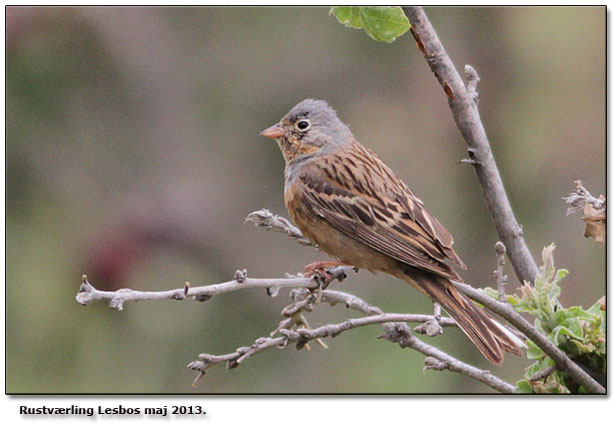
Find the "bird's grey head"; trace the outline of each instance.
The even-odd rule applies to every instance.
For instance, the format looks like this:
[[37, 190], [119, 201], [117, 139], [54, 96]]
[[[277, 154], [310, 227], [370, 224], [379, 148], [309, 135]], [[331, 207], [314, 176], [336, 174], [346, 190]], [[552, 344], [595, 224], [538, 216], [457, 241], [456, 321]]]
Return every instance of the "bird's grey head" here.
[[324, 100], [306, 99], [295, 106], [281, 119], [279, 123], [263, 131], [261, 135], [277, 139], [280, 148], [287, 163], [305, 159], [326, 152], [330, 148], [345, 144], [351, 141], [353, 137], [349, 128], [341, 122], [336, 113]]

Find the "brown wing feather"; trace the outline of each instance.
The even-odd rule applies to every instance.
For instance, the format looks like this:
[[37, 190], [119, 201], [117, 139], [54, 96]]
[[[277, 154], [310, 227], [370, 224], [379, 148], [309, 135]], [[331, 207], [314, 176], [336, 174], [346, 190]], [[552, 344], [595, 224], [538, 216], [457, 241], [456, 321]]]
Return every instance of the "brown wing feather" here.
[[400, 202], [402, 206], [409, 207], [414, 201], [414, 209], [406, 208], [413, 213], [412, 220], [421, 225], [424, 230], [430, 237], [438, 242], [439, 246], [446, 256], [466, 271], [466, 266], [452, 248], [454, 241], [452, 236], [438, 221], [429, 211], [425, 209], [421, 200], [415, 196], [407, 186], [403, 182], [399, 182], [404, 189], [404, 194], [400, 196]]
[[309, 209], [340, 231], [380, 252], [400, 261], [456, 280], [461, 279], [445, 262], [448, 258], [466, 268], [452, 248], [453, 239], [447, 230], [424, 208], [422, 203], [403, 182], [396, 178], [392, 171], [372, 153], [358, 143], [354, 143], [348, 150], [336, 153], [304, 167], [298, 178], [303, 183], [301, 199]]

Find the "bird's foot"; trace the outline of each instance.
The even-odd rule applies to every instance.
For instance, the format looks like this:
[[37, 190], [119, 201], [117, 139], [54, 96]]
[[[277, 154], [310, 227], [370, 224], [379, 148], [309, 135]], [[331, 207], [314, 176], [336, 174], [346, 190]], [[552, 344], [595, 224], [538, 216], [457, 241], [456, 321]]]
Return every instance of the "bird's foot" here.
[[348, 264], [340, 261], [318, 261], [309, 264], [305, 266], [304, 277], [308, 278], [311, 277], [316, 277], [321, 283], [322, 288], [326, 288], [333, 279], [331, 275], [327, 272], [326, 268], [328, 268], [347, 265]]

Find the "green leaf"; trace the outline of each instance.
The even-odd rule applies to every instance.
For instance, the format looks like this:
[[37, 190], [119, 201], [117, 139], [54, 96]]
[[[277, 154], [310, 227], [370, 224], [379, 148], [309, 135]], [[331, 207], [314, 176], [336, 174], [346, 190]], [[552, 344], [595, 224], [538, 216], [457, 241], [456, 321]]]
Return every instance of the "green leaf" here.
[[483, 290], [488, 296], [494, 299], [498, 299], [498, 292], [496, 289], [489, 287], [485, 287]]
[[542, 349], [540, 348], [531, 341], [529, 340], [525, 342], [528, 344], [527, 353], [527, 358], [530, 359], [537, 359], [541, 358], [545, 355]]
[[330, 15], [334, 15], [338, 20], [341, 23], [348, 27], [352, 28], [359, 29], [363, 28], [363, 24], [360, 17], [360, 7], [332, 7], [329, 12]]
[[410, 29], [410, 24], [407, 18], [400, 6], [392, 7], [380, 6], [378, 7], [361, 7], [360, 14], [362, 23], [367, 34], [375, 40], [390, 43]]
[[513, 295], [507, 295], [507, 303], [508, 303], [514, 306], [519, 304], [520, 302], [519, 298], [517, 296]]
[[334, 16], [347, 27], [359, 29], [363, 28], [369, 36], [375, 40], [390, 43], [409, 30], [410, 24], [401, 7], [397, 6], [372, 6], [368, 7], [360, 6], [339, 6], [330, 8], [329, 14]]
[[556, 312], [555, 317], [555, 321], [560, 325], [566, 325], [567, 321], [573, 319], [577, 318], [581, 318], [591, 320], [593, 320], [593, 316], [589, 312], [585, 311], [579, 306], [570, 307], [565, 309], [561, 309]]
[[559, 281], [565, 277], [569, 274], [569, 271], [566, 269], [559, 269], [556, 274], [557, 278], [558, 282]]
[[560, 325], [553, 329], [550, 334], [550, 338], [553, 343], [557, 345], [559, 344], [559, 336], [565, 336], [565, 340], [567, 337], [574, 338], [578, 340], [583, 340], [583, 333], [578, 321], [577, 323], [575, 319], [574, 322], [570, 323], [570, 328]]
[[530, 384], [527, 380], [521, 380], [517, 382], [516, 386], [515, 393], [526, 394], [532, 394], [533, 392], [532, 388]]
[[584, 340], [584, 332], [581, 324], [578, 318], [569, 319], [565, 322], [564, 326], [566, 327], [568, 336], [574, 338], [578, 340]]

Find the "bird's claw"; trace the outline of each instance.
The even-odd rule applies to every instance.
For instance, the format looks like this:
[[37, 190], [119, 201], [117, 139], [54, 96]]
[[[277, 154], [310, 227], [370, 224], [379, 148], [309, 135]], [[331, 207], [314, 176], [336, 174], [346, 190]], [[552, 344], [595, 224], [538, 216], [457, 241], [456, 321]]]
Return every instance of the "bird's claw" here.
[[309, 264], [305, 268], [304, 277], [309, 278], [313, 278], [316, 282], [318, 287], [322, 289], [326, 288], [331, 282], [333, 278], [325, 269], [322, 265], [323, 262], [317, 262]]

